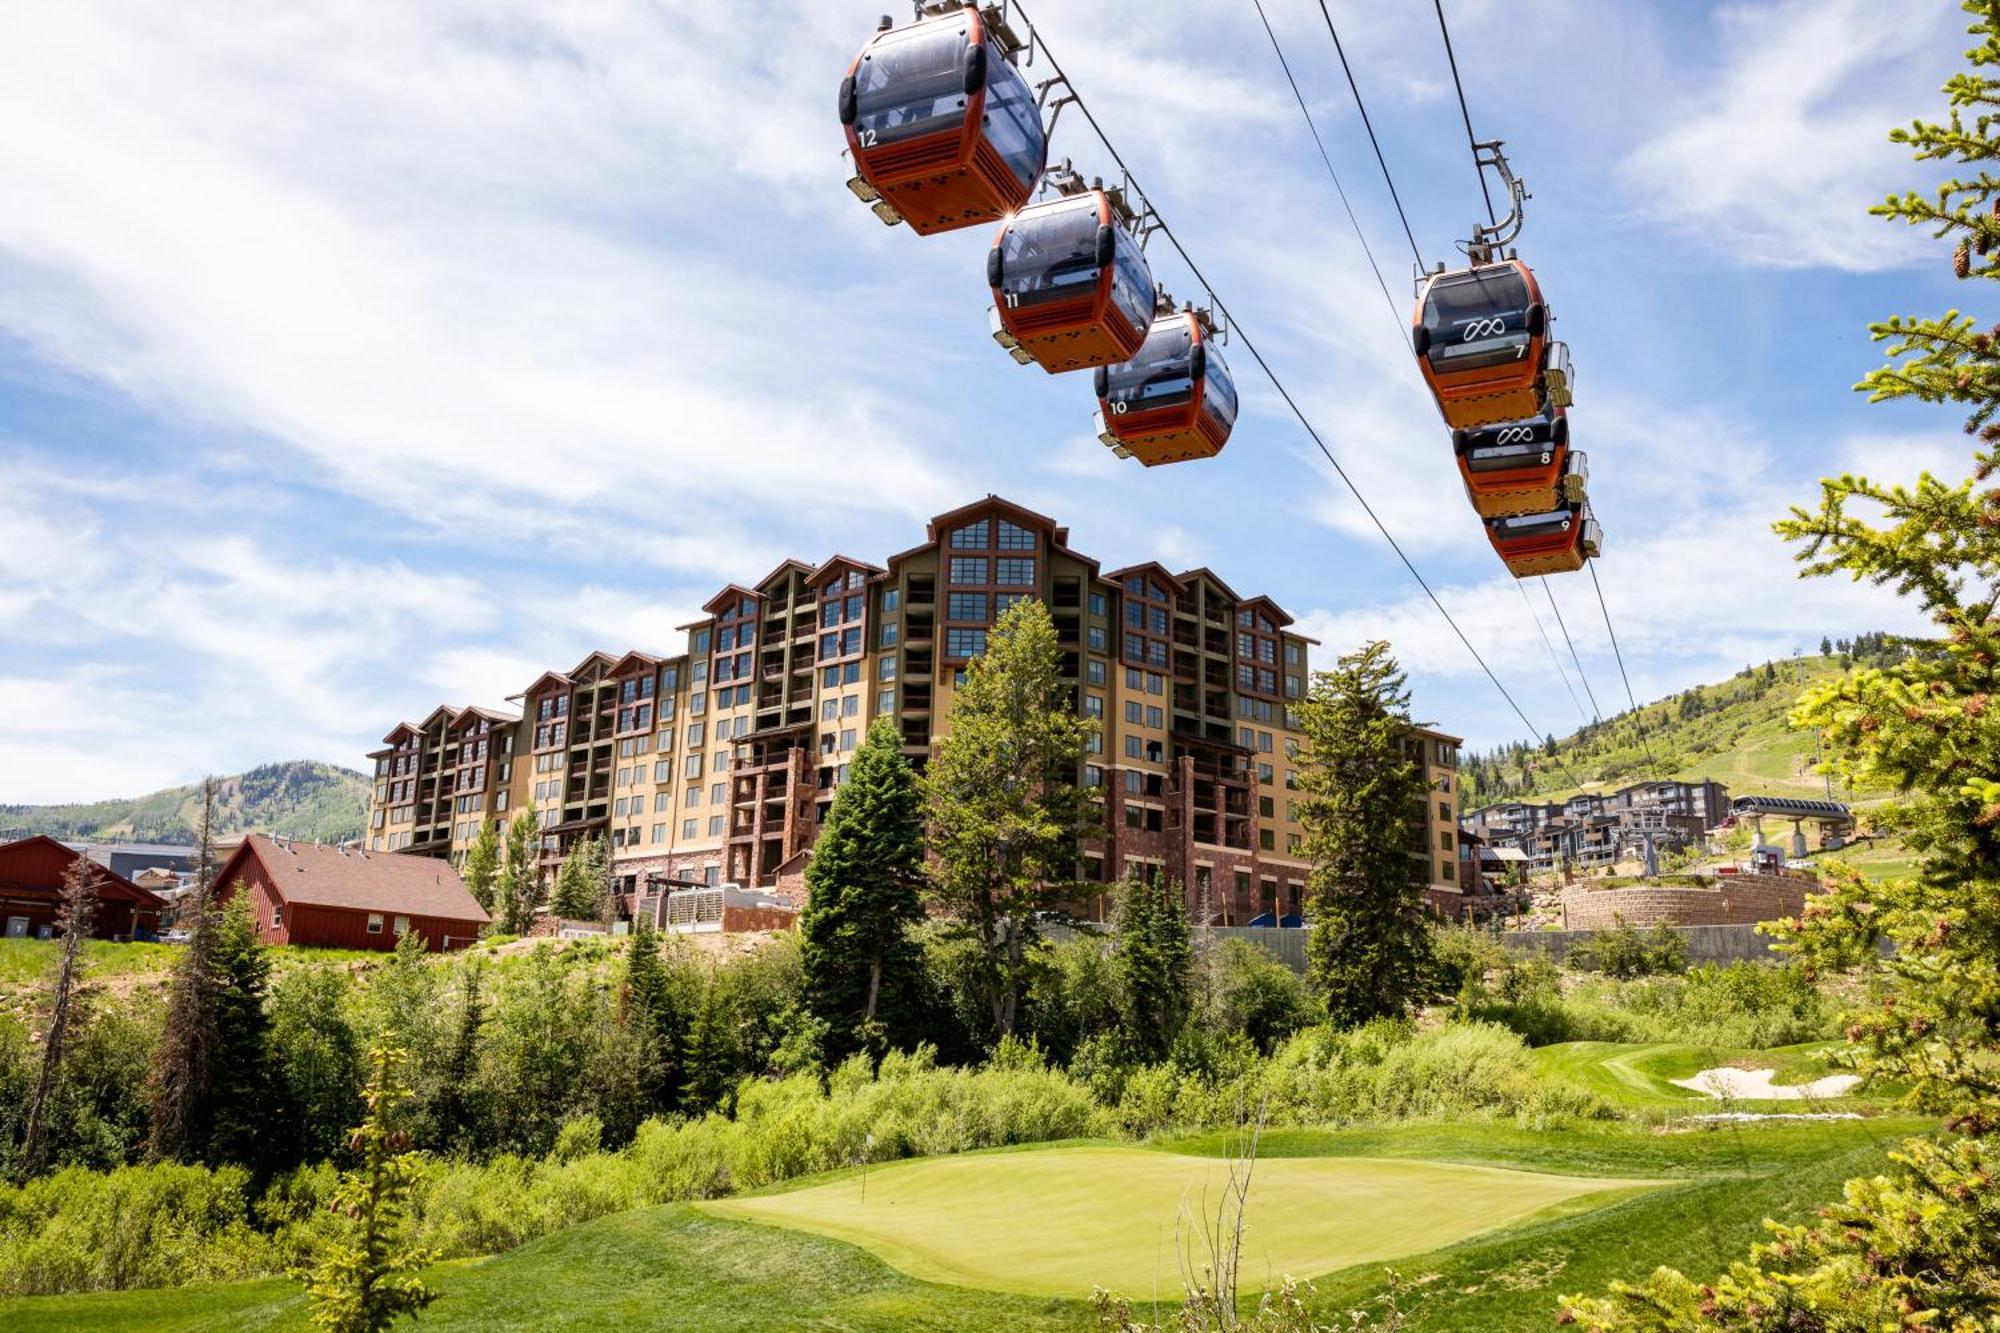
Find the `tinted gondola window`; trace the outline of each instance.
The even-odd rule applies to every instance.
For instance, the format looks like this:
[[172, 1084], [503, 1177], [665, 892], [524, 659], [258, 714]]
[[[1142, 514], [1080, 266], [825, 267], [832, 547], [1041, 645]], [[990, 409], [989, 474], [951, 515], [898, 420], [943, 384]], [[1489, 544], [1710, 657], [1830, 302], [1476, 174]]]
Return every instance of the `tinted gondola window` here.
[[983, 129], [987, 140], [1006, 162], [1019, 181], [1025, 185], [1033, 182], [1044, 167], [1046, 147], [1044, 132], [1032, 90], [1021, 74], [989, 43], [987, 55], [988, 83]]
[[999, 289], [1003, 301], [1012, 309], [1091, 295], [1099, 276], [1094, 250], [1098, 224], [1097, 196], [1086, 194], [1051, 205], [1022, 211], [1008, 228], [1002, 244], [1002, 279]]
[[963, 63], [967, 33], [964, 23], [935, 27], [920, 25], [878, 39], [864, 54], [855, 75], [856, 109], [855, 132], [863, 149], [952, 129], [963, 122], [967, 98], [963, 90]]
[[1552, 446], [1542, 445], [1516, 444], [1500, 446], [1477, 447], [1467, 450], [1464, 455], [1467, 468], [1474, 473], [1494, 472], [1545, 465], [1551, 462]]
[[1210, 341], [1206, 350], [1205, 394], [1208, 409], [1225, 433], [1232, 427], [1238, 411], [1238, 400], [1233, 380], [1214, 343]]
[[1192, 396], [1193, 384], [1189, 371], [1192, 336], [1187, 319], [1178, 315], [1156, 322], [1133, 360], [1108, 368], [1106, 401], [1115, 415], [1185, 403]]
[[1153, 280], [1143, 252], [1122, 228], [1117, 233], [1114, 263], [1113, 303], [1136, 330], [1148, 327], [1153, 313], [1155, 298]]
[[1531, 340], [1526, 328], [1529, 292], [1521, 273], [1511, 265], [1500, 265], [1436, 279], [1431, 285], [1424, 304], [1423, 323], [1431, 338], [1427, 356], [1434, 371], [1443, 372], [1478, 369], [1520, 360], [1526, 357]]
[[1493, 521], [1495, 534], [1504, 539], [1515, 539], [1550, 536], [1569, 530], [1576, 516], [1572, 509], [1567, 507], [1545, 514], [1515, 516]]

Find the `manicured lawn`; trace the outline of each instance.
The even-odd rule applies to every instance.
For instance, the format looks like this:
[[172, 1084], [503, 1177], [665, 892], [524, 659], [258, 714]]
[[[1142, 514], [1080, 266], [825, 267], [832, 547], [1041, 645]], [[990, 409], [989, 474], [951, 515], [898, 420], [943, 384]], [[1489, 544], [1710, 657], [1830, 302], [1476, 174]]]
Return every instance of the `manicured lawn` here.
[[[1916, 1121], [1770, 1123], [1673, 1133], [1608, 1123], [1554, 1131], [1472, 1123], [1339, 1131], [1293, 1130], [1266, 1133], [1257, 1179], [1270, 1180], [1272, 1167], [1330, 1159], [1462, 1164], [1674, 1182], [1621, 1195], [1583, 1195], [1510, 1226], [1394, 1261], [1417, 1287], [1404, 1303], [1411, 1330], [1548, 1330], [1557, 1295], [1642, 1276], [1662, 1262], [1710, 1277], [1763, 1236], [1766, 1216], [1800, 1221], [1838, 1193], [1846, 1178], [1881, 1169], [1888, 1147], [1928, 1126]], [[890, 1330], [1087, 1329], [1092, 1321], [1083, 1303], [929, 1283], [896, 1270], [864, 1249], [807, 1232], [738, 1221], [686, 1206], [666, 1206], [605, 1217], [490, 1259], [441, 1266], [429, 1276], [444, 1297], [413, 1327], [450, 1330], [777, 1329]], [[272, 1280], [205, 1288], [0, 1301], [0, 1327], [9, 1330], [305, 1330], [304, 1304], [291, 1283]], [[1367, 1261], [1317, 1279], [1312, 1305], [1330, 1322], [1382, 1289], [1381, 1263]], [[1096, 1252], [1098, 1237], [1064, 1230], [1037, 1217], [1026, 1225], [1049, 1256]], [[1136, 1152], [1167, 1157], [1226, 1153], [1226, 1135], [1212, 1135]], [[984, 1153], [984, 1159], [1016, 1166], [1066, 1149]], [[802, 1194], [852, 1178], [844, 1173], [805, 1183]], [[870, 1171], [871, 1204], [886, 1171]], [[1152, 1286], [1123, 1293], [1148, 1303]]]
[[[1182, 1245], [1194, 1241], [1185, 1224], [1213, 1213], [1227, 1184], [1222, 1160], [1122, 1146], [1090, 1145], [1031, 1152], [985, 1153], [903, 1162], [807, 1188], [702, 1205], [714, 1213], [804, 1230], [856, 1243], [905, 1272], [934, 1281], [1033, 1295], [1087, 1297], [1095, 1285], [1144, 1294], [1178, 1289]], [[1435, 1248], [1588, 1195], [1601, 1195], [1635, 1183], [1419, 1161], [1297, 1156], [1258, 1163], [1248, 1209], [1245, 1272], [1305, 1276]], [[1088, 1244], [1051, 1244], [1051, 1237], [1088, 1237]]]

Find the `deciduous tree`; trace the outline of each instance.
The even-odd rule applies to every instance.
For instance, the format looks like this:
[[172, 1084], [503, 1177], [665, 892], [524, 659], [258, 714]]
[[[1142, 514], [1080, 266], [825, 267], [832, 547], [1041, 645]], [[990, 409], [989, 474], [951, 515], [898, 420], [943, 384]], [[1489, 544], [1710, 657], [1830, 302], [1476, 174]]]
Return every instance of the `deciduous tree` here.
[[540, 893], [540, 878], [537, 864], [538, 846], [538, 830], [534, 807], [529, 805], [517, 812], [507, 828], [504, 859], [496, 884], [500, 910], [498, 922], [507, 934], [520, 935], [528, 930]]
[[930, 868], [931, 895], [976, 943], [974, 987], [986, 1001], [994, 1041], [1014, 1032], [1039, 915], [1060, 905], [1074, 890], [1079, 838], [1089, 808], [1078, 780], [1083, 751], [1094, 724], [1075, 715], [1073, 690], [1060, 679], [1061, 655], [1050, 614], [1040, 601], [1028, 598], [1008, 608], [990, 633], [985, 653], [970, 662], [952, 700], [950, 727], [921, 780], [935, 863]]
[[51, 988], [49, 1020], [44, 1031], [42, 1056], [38, 1076], [28, 1105], [19, 1172], [24, 1179], [37, 1173], [42, 1167], [47, 1144], [45, 1119], [48, 1105], [69, 1046], [69, 1037], [81, 1021], [83, 944], [89, 937], [98, 906], [98, 868], [86, 855], [76, 855], [65, 872], [56, 924], [62, 939]]
[[1297, 709], [1305, 741], [1296, 762], [1305, 831], [1303, 851], [1310, 864], [1307, 891], [1314, 922], [1308, 942], [1309, 978], [1325, 1000], [1330, 1020], [1345, 1026], [1400, 1013], [1419, 1000], [1429, 961], [1429, 936], [1423, 919], [1425, 778], [1413, 748], [1405, 678], [1385, 643], [1376, 641], [1338, 659], [1332, 670], [1315, 674], [1309, 694]]
[[472, 845], [467, 850], [463, 859], [462, 874], [466, 886], [481, 906], [489, 911], [493, 910], [496, 881], [499, 873], [501, 848], [499, 829], [494, 819], [490, 816], [482, 820]]

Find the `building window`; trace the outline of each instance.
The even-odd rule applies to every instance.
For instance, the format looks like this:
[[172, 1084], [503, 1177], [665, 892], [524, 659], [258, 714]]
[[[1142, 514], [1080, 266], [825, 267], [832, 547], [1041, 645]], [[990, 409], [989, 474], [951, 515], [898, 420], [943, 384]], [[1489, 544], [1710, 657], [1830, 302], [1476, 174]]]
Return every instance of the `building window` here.
[[949, 544], [952, 549], [963, 550], [979, 550], [988, 548], [988, 523], [984, 521], [955, 529], [950, 535]]
[[1107, 675], [1107, 669], [1105, 663], [1098, 661], [1089, 661], [1086, 665], [1086, 679], [1090, 684], [1102, 686], [1106, 683]]
[[1035, 539], [1033, 533], [1004, 520], [999, 520], [998, 528], [997, 548], [1001, 550], [1035, 550]]
[[1104, 699], [1099, 695], [1086, 694], [1084, 700], [1084, 715], [1093, 718], [1102, 718], [1104, 714]]
[[710, 838], [721, 836], [724, 830], [724, 815], [715, 815], [710, 817], [707, 828], [707, 834]]
[[946, 652], [948, 656], [969, 658], [984, 653], [986, 645], [986, 634], [984, 630], [974, 629], [950, 628], [946, 634]]
[[1026, 586], [1034, 584], [1036, 562], [1031, 558], [1002, 558], [997, 561], [996, 582], [1004, 586]]
[[984, 623], [987, 617], [987, 599], [985, 593], [963, 593], [955, 592], [948, 595], [947, 606], [947, 616], [948, 620]]
[[382, 933], [384, 925], [384, 916], [379, 913], [369, 913], [367, 918], [366, 931], [372, 935], [378, 935]]
[[279, 928], [283, 926], [283, 904], [273, 901], [271, 908], [271, 924], [273, 928]]
[[989, 568], [987, 559], [980, 557], [952, 557], [949, 562], [949, 579], [951, 583], [963, 585], [981, 585], [987, 583]]

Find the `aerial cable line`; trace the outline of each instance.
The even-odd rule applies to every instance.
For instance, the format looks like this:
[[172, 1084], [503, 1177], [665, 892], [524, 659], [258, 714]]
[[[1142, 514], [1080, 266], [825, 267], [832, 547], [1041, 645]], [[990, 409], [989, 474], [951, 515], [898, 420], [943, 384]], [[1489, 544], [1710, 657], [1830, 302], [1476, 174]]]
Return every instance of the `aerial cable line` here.
[[1659, 780], [1660, 774], [1658, 763], [1652, 753], [1641, 713], [1632, 689], [1600, 582], [1593, 564], [1587, 562], [1609, 639], [1630, 706], [1633, 710], [1635, 724], [1655, 780]]
[[[1391, 533], [1275, 371], [1206, 278], [1176, 234], [1152, 205], [1088, 104], [1066, 74], [1045, 40], [1036, 32], [1039, 48], [1082, 116], [1132, 188], [1145, 198], [1159, 233], [1164, 236], [1290, 410], [1409, 573], [1504, 700], [1533, 735], [1542, 734], [1488, 664]], [[1032, 31], [1033, 21], [1019, 0], [1013, 0], [1013, 8]], [[1565, 765], [1561, 765], [1573, 784], [1580, 786]]]
[[1526, 593], [1524, 580], [1513, 580], [1545, 646], [1580, 717], [1587, 722], [1589, 717], [1569, 680], [1568, 673], [1548, 636], [1544, 625]]
[[1475, 173], [1478, 178], [1490, 225], [1497, 225], [1497, 219], [1478, 152], [1478, 143], [1471, 124], [1467, 103], [1442, 5], [1442, 0], [1433, 0], [1467, 136], [1468, 144], [1475, 163]]
[[1546, 576], [1540, 576], [1540, 581], [1565, 641], [1579, 677], [1590, 700], [1594, 720], [1602, 721], [1602, 711], [1589, 684], [1573, 642], [1547, 580]]
[[1389, 290], [1372, 250], [1367, 241], [1318, 130], [1260, 0], [1252, 0], [1254, 4], [1331, 180], [1388, 306], [1406, 344], [1410, 344], [1411, 335]]
[[1327, 30], [1332, 40], [1366, 131], [1413, 253], [1413, 257], [1419, 270], [1425, 267], [1420, 248], [1417, 244], [1362, 97], [1327, 7], [1326, 0], [1318, 0]]

